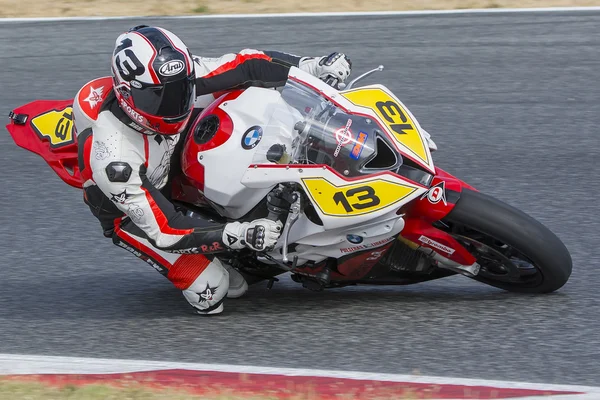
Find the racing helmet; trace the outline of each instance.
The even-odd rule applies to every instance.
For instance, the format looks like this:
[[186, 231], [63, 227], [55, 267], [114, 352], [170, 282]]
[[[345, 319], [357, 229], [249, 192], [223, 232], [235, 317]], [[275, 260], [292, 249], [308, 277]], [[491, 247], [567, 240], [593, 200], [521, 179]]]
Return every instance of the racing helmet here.
[[120, 107], [133, 122], [132, 127], [145, 134], [175, 135], [182, 132], [191, 116], [195, 98], [195, 79], [194, 64], [190, 51], [178, 37], [169, 31], [159, 27], [140, 25], [131, 29], [117, 38], [112, 60], [113, 88]]

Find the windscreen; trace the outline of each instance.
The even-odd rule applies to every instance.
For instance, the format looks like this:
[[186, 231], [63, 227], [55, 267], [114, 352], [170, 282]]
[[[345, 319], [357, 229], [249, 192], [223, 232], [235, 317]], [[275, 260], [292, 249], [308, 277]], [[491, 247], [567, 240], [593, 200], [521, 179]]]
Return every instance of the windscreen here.
[[328, 165], [341, 174], [349, 177], [367, 174], [378, 170], [396, 168], [401, 164], [401, 158], [391, 147], [376, 122], [365, 116], [349, 114], [311, 88], [289, 79], [281, 94], [281, 101], [273, 109], [272, 117], [264, 128], [264, 133], [255, 153], [254, 163], [307, 164]]

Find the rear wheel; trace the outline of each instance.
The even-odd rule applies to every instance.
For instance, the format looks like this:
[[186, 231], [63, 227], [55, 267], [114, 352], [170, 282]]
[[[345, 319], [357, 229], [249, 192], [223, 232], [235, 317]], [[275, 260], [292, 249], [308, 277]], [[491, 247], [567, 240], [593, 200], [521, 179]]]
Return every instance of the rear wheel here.
[[550, 230], [530, 216], [494, 198], [481, 193], [464, 189], [461, 196], [453, 210], [441, 221], [439, 228], [447, 231], [476, 257], [481, 267], [476, 280], [511, 292], [545, 293], [557, 290], [567, 282], [572, 270], [572, 262], [570, 254], [562, 242]]

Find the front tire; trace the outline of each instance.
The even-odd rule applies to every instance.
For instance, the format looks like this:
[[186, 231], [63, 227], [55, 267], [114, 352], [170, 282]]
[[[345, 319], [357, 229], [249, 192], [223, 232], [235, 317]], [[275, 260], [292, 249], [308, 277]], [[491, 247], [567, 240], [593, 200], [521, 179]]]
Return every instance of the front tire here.
[[554, 291], [562, 287], [571, 275], [572, 267], [571, 255], [558, 237], [542, 224], [527, 214], [492, 197], [475, 191], [465, 189], [453, 210], [442, 220], [440, 228], [448, 231], [475, 256], [481, 267], [479, 274], [472, 279], [512, 292], [535, 293], [546, 293]]

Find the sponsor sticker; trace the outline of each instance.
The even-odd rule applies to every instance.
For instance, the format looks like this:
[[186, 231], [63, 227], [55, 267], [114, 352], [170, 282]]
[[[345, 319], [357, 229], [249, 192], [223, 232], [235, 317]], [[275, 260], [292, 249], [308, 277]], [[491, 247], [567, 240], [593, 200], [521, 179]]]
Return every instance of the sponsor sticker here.
[[163, 275], [165, 275], [168, 273], [168, 269], [157, 263], [146, 255], [135, 249], [122, 241], [118, 241], [117, 245], [132, 253], [132, 254], [146, 262], [156, 270]]
[[227, 239], [229, 247], [230, 246], [231, 246], [237, 242], [238, 240], [238, 238], [230, 234], [226, 234]]
[[124, 109], [127, 114], [135, 121], [142, 123], [144, 122], [145, 118], [136, 111], [134, 110], [122, 99], [121, 102], [121, 108]]
[[181, 72], [185, 68], [185, 64], [183, 61], [179, 60], [171, 60], [162, 65], [159, 69], [159, 73], [164, 76], [171, 76], [176, 75]]
[[[150, 135], [157, 133], [148, 129], [144, 128], [132, 121], [130, 121], [128, 125], [130, 127], [139, 132]], [[155, 136], [155, 138], [158, 137], [162, 137], [160, 136]]]
[[336, 148], [334, 152], [334, 157], [337, 157], [344, 146], [352, 141], [352, 134], [350, 128], [352, 124], [352, 120], [348, 119], [345, 127], [338, 129], [335, 133], [335, 138], [337, 143], [338, 143]]
[[253, 126], [246, 131], [242, 137], [241, 144], [244, 149], [249, 150], [254, 148], [258, 145], [262, 138], [263, 132], [262, 128], [259, 126]]
[[445, 188], [445, 182], [441, 180], [441, 182], [437, 184], [432, 187], [425, 193], [421, 196], [420, 200], [427, 198], [429, 202], [433, 204], [437, 204], [438, 202], [442, 201], [444, 205], [447, 205], [446, 195]]
[[363, 244], [356, 246], [346, 248], [342, 248], [340, 249], [341, 253], [352, 253], [358, 251], [381, 246], [390, 242], [394, 240], [396, 236], [384, 239], [375, 242]]
[[368, 138], [368, 134], [364, 132], [360, 131], [357, 138], [355, 143], [350, 153], [350, 157], [353, 159], [357, 160], [359, 159], [367, 139]]
[[172, 250], [170, 252], [178, 254], [190, 254], [207, 253], [219, 251], [224, 250], [219, 242], [213, 242], [212, 245], [203, 245], [196, 247], [186, 249], [182, 249]]
[[346, 237], [347, 241], [351, 243], [356, 244], [362, 243], [363, 239], [363, 237], [358, 235], [350, 234], [349, 233]]
[[421, 235], [418, 240], [423, 243], [433, 248], [444, 252], [450, 255], [451, 255], [456, 251], [452, 248], [444, 245], [423, 235]]

